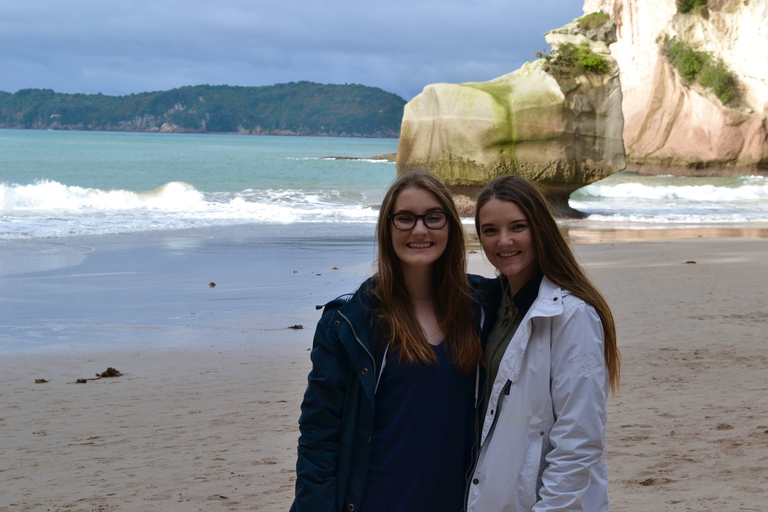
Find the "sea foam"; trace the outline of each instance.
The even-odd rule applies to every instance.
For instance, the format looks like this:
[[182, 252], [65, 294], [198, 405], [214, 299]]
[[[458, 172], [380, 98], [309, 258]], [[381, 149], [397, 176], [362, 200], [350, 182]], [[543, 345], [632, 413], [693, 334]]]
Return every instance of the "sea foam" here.
[[760, 176], [751, 176], [732, 178], [690, 178], [667, 176], [640, 177], [621, 173], [585, 187], [571, 195], [570, 206], [589, 215], [587, 220], [596, 222], [677, 225], [735, 224], [742, 225], [768, 222], [768, 178]]
[[171, 182], [150, 191], [104, 190], [65, 185], [54, 181], [46, 180], [27, 185], [14, 185], [0, 184], [0, 238], [52, 237], [73, 235], [100, 234], [187, 228], [249, 223], [270, 224], [305, 222], [376, 222], [378, 197], [370, 201], [360, 192], [285, 190], [264, 190], [248, 189], [238, 192], [202, 192], [185, 182]]
[[67, 186], [57, 182], [45, 180], [28, 185], [9, 185], [0, 184], [0, 211], [6, 212], [23, 210], [32, 211], [120, 210], [127, 210], [145, 208], [165, 210], [177, 210], [198, 207], [204, 203], [202, 194], [190, 185], [182, 182], [171, 182], [151, 191], [137, 192], [122, 190], [104, 190], [74, 186]]
[[626, 198], [639, 199], [678, 200], [710, 202], [762, 201], [768, 199], [768, 179], [760, 176], [741, 178], [731, 186], [721, 186], [710, 184], [686, 185], [653, 185], [642, 183], [623, 183], [613, 184], [600, 182], [586, 186], [578, 191], [574, 196], [581, 199], [592, 198]]

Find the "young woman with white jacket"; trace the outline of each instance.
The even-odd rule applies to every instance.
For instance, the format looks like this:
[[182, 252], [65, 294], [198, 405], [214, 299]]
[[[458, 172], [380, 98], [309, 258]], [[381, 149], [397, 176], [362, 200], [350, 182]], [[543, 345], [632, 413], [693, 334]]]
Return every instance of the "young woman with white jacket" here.
[[620, 360], [612, 314], [604, 298], [583, 272], [557, 226], [542, 194], [531, 182], [516, 176], [506, 176], [490, 181], [477, 198], [475, 224], [486, 257], [501, 273], [497, 279], [484, 283], [481, 293], [485, 313], [481, 337], [486, 352], [487, 374], [479, 437], [480, 449], [468, 486], [467, 512], [579, 511], [600, 512], [609, 511], [605, 457], [606, 445], [607, 394], [618, 387]]

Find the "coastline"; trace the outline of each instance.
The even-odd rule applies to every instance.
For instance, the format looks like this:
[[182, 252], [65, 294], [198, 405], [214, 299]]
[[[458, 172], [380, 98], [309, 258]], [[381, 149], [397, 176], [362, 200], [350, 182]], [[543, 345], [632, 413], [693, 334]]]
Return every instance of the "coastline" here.
[[[253, 244], [236, 245], [218, 238], [231, 273], [212, 290], [207, 288], [211, 267], [188, 257], [178, 260], [194, 282], [212, 293], [231, 290], [207, 324], [184, 327], [179, 336], [196, 335], [201, 344], [149, 346], [129, 343], [116, 348], [102, 344], [6, 354], [0, 360], [0, 511], [59, 510], [238, 510], [285, 511], [292, 497], [299, 407], [309, 369], [309, 349], [318, 312], [308, 305], [339, 290], [351, 291], [370, 271], [351, 262], [372, 260], [367, 244], [335, 272], [329, 264], [349, 252], [349, 239], [321, 249], [332, 257], [317, 260], [317, 247], [302, 247], [314, 272], [295, 285], [313, 290], [305, 305], [294, 304], [272, 311], [268, 320], [248, 302], [261, 291], [234, 292], [233, 279], [259, 263]], [[622, 386], [609, 403], [608, 456], [611, 501], [613, 511], [659, 510], [704, 512], [728, 509], [761, 510], [768, 497], [763, 483], [768, 476], [768, 406], [764, 399], [768, 384], [765, 374], [764, 335], [768, 312], [768, 245], [762, 237], [712, 235], [643, 239], [643, 243], [619, 242], [620, 238], [574, 245], [575, 252], [614, 309], [623, 361]], [[169, 250], [189, 250], [190, 244], [199, 243], [193, 254], [211, 252], [204, 236], [195, 240], [182, 234], [163, 245], [136, 237], [110, 257], [127, 262], [143, 246], [146, 262]], [[236, 305], [241, 308], [235, 328], [221, 329], [214, 317]], [[478, 251], [469, 255], [470, 271], [490, 276], [493, 270]], [[70, 384], [109, 367], [122, 371], [122, 377]], [[151, 324], [115, 329], [115, 333], [153, 332]], [[301, 321], [305, 329], [285, 328]], [[205, 293], [195, 287], [185, 293]]]
[[[560, 224], [559, 229], [570, 245], [602, 244], [669, 241], [678, 240], [728, 238], [759, 239], [768, 239], [768, 227], [745, 228], [741, 227], [698, 227], [674, 228], [664, 227], [640, 228], [634, 227], [619, 228], [585, 223], [585, 225], [578, 225]], [[482, 249], [477, 236], [474, 232], [473, 220], [467, 218], [464, 226], [469, 250], [478, 251]]]
[[580, 244], [622, 242], [671, 240], [681, 240], [697, 238], [737, 238], [764, 239], [768, 238], [768, 228], [720, 227], [661, 228], [642, 229], [585, 227], [563, 226], [561, 231], [571, 244]]

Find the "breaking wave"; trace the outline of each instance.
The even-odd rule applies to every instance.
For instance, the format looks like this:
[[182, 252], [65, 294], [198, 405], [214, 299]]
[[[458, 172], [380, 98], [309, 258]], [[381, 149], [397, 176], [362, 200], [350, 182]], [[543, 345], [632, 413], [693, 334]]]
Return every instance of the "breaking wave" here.
[[238, 192], [202, 192], [185, 182], [171, 182], [150, 191], [106, 190], [69, 186], [53, 181], [40, 181], [29, 185], [14, 185], [0, 184], [0, 238], [47, 237], [160, 230], [249, 223], [268, 224], [307, 222], [375, 222], [380, 197], [370, 199], [358, 191], [257, 190], [249, 189]]

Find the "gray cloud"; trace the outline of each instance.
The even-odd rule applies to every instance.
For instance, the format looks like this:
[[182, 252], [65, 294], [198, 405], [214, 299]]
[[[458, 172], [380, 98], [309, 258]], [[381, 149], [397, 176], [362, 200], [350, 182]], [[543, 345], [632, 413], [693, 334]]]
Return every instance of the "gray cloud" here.
[[533, 53], [547, 47], [542, 34], [583, 14], [579, 0], [464, 0], [460, 1], [388, 0], [351, 1], [347, 0], [211, 1], [141, 0], [110, 2], [91, 0], [39, 0], [35, 1], [5, 0], [0, 7], [0, 90], [11, 92], [24, 88], [48, 88], [61, 92], [100, 93], [118, 95], [201, 84], [262, 85], [302, 80], [326, 83], [357, 83], [380, 87], [409, 99], [429, 83], [487, 80], [519, 68], [522, 63], [533, 59]]

